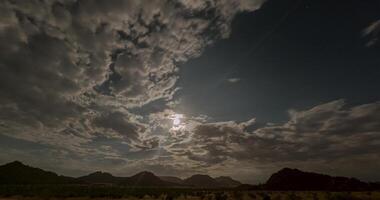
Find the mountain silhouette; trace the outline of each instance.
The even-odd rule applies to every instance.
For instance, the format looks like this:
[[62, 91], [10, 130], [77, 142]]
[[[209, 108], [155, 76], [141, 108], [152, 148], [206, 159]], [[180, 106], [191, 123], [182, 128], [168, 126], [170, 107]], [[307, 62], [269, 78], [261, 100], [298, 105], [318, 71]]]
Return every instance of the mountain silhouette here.
[[145, 171], [141, 172], [129, 177], [116, 177], [109, 173], [99, 171], [83, 176], [76, 178], [57, 175], [56, 173], [29, 166], [17, 161], [0, 166], [0, 185], [23, 185], [46, 184], [52, 185], [57, 184], [109, 184], [117, 186], [136, 187], [183, 187], [206, 188], [233, 188], [245, 190], [258, 190], [262, 189], [271, 190], [310, 190], [333, 191], [375, 190], [380, 188], [380, 182], [366, 183], [354, 178], [340, 177], [335, 177], [327, 175], [310, 172], [306, 172], [296, 169], [285, 168], [273, 174], [264, 185], [253, 185], [243, 184], [229, 177], [224, 176], [215, 178], [205, 175], [197, 174], [183, 180], [179, 178], [171, 176], [157, 176], [151, 172]]
[[212, 188], [219, 187], [219, 183], [214, 179], [211, 177], [207, 175], [196, 174], [184, 180], [184, 184], [196, 187], [207, 188]]
[[62, 184], [75, 182], [75, 179], [70, 177], [60, 176], [55, 173], [37, 168], [31, 167], [24, 164], [18, 161], [15, 161], [10, 163], [0, 166], [0, 184]]
[[116, 177], [109, 173], [98, 171], [93, 173], [92, 173], [88, 175], [77, 178], [77, 179], [87, 183], [110, 183], [115, 184], [121, 182], [123, 178], [119, 177]]
[[165, 181], [161, 179], [157, 176], [151, 172], [145, 171], [144, 171], [130, 177], [124, 178], [124, 180], [119, 184], [125, 185], [131, 187], [159, 187], [178, 186], [177, 184]]
[[340, 191], [347, 190], [345, 191], [358, 190], [369, 190], [369, 184], [354, 178], [338, 177], [334, 177], [327, 175], [309, 172], [304, 172], [297, 169], [284, 168], [271, 176], [265, 184], [265, 188], [271, 190], [322, 190], [324, 191], [329, 190]]
[[183, 180], [180, 178], [172, 176], [159, 176], [160, 179], [167, 182], [179, 184], [183, 184]]
[[238, 186], [242, 184], [240, 182], [235, 180], [230, 177], [226, 176], [216, 177], [218, 178], [213, 178], [207, 175], [203, 175], [197, 174], [199, 175], [194, 175], [184, 180], [181, 179], [177, 177], [169, 176], [160, 176], [159, 178], [164, 181], [183, 185], [184, 186], [196, 187], [201, 188], [213, 188], [217, 187], [226, 188], [230, 188]]
[[221, 176], [214, 179], [218, 182], [218, 184], [219, 186], [224, 187], [237, 187], [243, 183], [240, 182], [235, 180], [230, 177], [226, 176]]

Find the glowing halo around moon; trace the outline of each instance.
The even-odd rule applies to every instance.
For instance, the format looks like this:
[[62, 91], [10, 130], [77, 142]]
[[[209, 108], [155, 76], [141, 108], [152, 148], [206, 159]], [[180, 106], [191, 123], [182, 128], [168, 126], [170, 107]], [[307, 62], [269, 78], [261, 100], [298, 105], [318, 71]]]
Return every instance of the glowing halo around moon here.
[[169, 119], [173, 120], [172, 121], [172, 126], [171, 130], [179, 130], [185, 127], [184, 122], [183, 124], [182, 120], [184, 117], [184, 115], [182, 114], [173, 114]]

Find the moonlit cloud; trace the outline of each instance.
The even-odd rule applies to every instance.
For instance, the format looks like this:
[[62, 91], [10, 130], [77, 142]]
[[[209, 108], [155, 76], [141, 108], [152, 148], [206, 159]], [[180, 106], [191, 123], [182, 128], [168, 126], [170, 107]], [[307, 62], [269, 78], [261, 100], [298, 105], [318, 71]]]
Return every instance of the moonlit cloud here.
[[[181, 71], [183, 64], [201, 55], [205, 49], [218, 41], [230, 37], [232, 21], [237, 14], [253, 12], [259, 9], [265, 0], [114, 0], [110, 1], [82, 0], [20, 1], [2, 0], [0, 7], [0, 162], [16, 159], [24, 160], [31, 164], [69, 175], [80, 175], [95, 170], [109, 171], [118, 175], [129, 175], [143, 169], [153, 171], [159, 174], [185, 176], [195, 173], [208, 173], [212, 175], [232, 175], [250, 182], [261, 181], [273, 170], [285, 166], [301, 166], [311, 170], [315, 169], [347, 175], [355, 169], [360, 169], [363, 163], [371, 163], [375, 166], [360, 175], [367, 177], [380, 166], [379, 157], [380, 147], [380, 103], [376, 102], [360, 105], [347, 105], [341, 99], [302, 110], [289, 110], [289, 119], [282, 123], [263, 123], [252, 116], [245, 120], [232, 118], [224, 121], [215, 119], [209, 113], [191, 114], [184, 112], [192, 109], [191, 105], [182, 105]], [[380, 21], [376, 21], [363, 31], [364, 36], [371, 38], [369, 46], [377, 42]], [[215, 80], [238, 86], [249, 80], [241, 74], [229, 78], [225, 76], [216, 76]], [[208, 99], [204, 99], [208, 108], [223, 109]], [[200, 95], [207, 93], [201, 81], [196, 89]], [[269, 81], [261, 83], [269, 90], [275, 84]], [[223, 91], [222, 97], [240, 98]], [[228, 102], [230, 106], [240, 106], [240, 101]], [[339, 172], [340, 166], [353, 166]], [[217, 84], [212, 89], [222, 88], [226, 85]]]
[[[321, 170], [314, 166], [320, 167], [323, 163], [329, 163], [330, 168], [324, 168], [325, 172], [340, 173], [337, 169], [344, 163], [350, 163], [353, 169], [361, 164], [354, 161], [359, 158], [364, 162], [370, 162], [375, 157], [379, 157], [378, 153], [380, 141], [380, 103], [375, 103], [350, 107], [345, 106], [344, 101], [340, 100], [316, 106], [310, 109], [302, 111], [289, 111], [290, 118], [287, 123], [276, 125], [269, 125], [251, 130], [255, 123], [254, 119], [247, 122], [238, 123], [233, 121], [213, 123], [202, 123], [189, 130], [187, 142], [180, 141], [177, 145], [168, 146], [169, 151], [185, 159], [196, 161], [202, 169], [209, 170], [216, 166], [221, 165], [225, 166], [231, 164], [231, 170], [235, 167], [264, 166], [268, 169], [279, 167], [283, 165], [294, 165], [295, 163], [311, 170]], [[242, 163], [247, 163], [247, 166], [242, 166]], [[376, 161], [374, 165], [380, 165]]]
[[[127, 1], [122, 0], [112, 1], [77, 0], [65, 1], [52, 1], [1, 1], [0, 6], [1, 13], [0, 26], [0, 90], [0, 130], [3, 135], [23, 141], [41, 144], [62, 153], [62, 157], [70, 157], [61, 161], [76, 160], [71, 155], [78, 154], [82, 160], [116, 159], [133, 162], [133, 157], [126, 158], [122, 150], [133, 153], [142, 152], [138, 159], [144, 159], [145, 152], [157, 150], [163, 137], [168, 134], [170, 128], [156, 125], [155, 121], [161, 121], [167, 118], [149, 119], [154, 113], [148, 113], [143, 116], [133, 113], [131, 109], [138, 109], [160, 99], [169, 104], [175, 101], [173, 95], [177, 92], [178, 64], [200, 55], [204, 48], [219, 39], [228, 37], [230, 30], [230, 24], [235, 14], [245, 11], [255, 11], [264, 2], [260, 0], [250, 1]], [[108, 142], [119, 139], [120, 143]], [[99, 138], [104, 138], [101, 144]]]
[[238, 78], [230, 78], [226, 80], [230, 83], [236, 83], [240, 81], [242, 79]]
[[380, 34], [380, 20], [378, 20], [369, 25], [368, 27], [363, 30], [363, 36], [368, 37], [369, 39], [368, 43], [367, 41], [367, 46], [369, 47], [375, 45], [378, 41]]

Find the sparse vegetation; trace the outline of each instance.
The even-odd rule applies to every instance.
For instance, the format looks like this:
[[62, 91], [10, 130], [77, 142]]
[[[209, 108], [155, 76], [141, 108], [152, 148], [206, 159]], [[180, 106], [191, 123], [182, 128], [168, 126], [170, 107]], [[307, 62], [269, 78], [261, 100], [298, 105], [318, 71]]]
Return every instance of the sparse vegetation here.
[[380, 200], [380, 191], [362, 192], [334, 192], [312, 191], [256, 191], [209, 189], [170, 188], [138, 188], [118, 187], [67, 185], [0, 185], [0, 200], [36, 200], [42, 199], [46, 200], [53, 199], [83, 200], [92, 199], [102, 200], [103, 199], [126, 199], [165, 200], [249, 200], [331, 200]]

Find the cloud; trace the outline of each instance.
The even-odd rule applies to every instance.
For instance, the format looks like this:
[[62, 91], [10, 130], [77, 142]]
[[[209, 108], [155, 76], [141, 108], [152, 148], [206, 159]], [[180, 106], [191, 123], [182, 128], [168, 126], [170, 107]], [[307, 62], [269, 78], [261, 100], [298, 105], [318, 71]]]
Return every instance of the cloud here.
[[369, 25], [368, 27], [363, 30], [363, 36], [369, 38], [369, 42], [368, 40], [367, 45], [369, 47], [375, 45], [378, 41], [380, 34], [380, 20], [378, 20]]
[[[378, 167], [380, 136], [380, 102], [350, 107], [340, 100], [316, 106], [305, 111], [289, 111], [289, 121], [283, 124], [257, 125], [254, 118], [245, 122], [232, 121], [211, 123], [207, 116], [184, 116], [181, 122], [186, 125], [173, 131], [170, 116], [176, 113], [172, 108], [176, 101], [174, 94], [179, 90], [177, 83], [179, 78], [178, 64], [200, 55], [205, 48], [219, 39], [229, 37], [231, 20], [238, 12], [253, 11], [260, 7], [262, 0], [212, 0], [208, 1], [196, 0], [187, 1], [135, 0], [97, 1], [93, 0], [47, 1], [0, 1], [0, 114], [0, 131], [2, 136], [12, 138], [13, 145], [4, 150], [9, 155], [0, 154], [4, 158], [18, 157], [31, 158], [31, 153], [20, 151], [21, 147], [15, 144], [33, 143], [41, 149], [31, 152], [44, 152], [43, 156], [50, 162], [67, 168], [62, 170], [75, 171], [78, 166], [85, 171], [100, 168], [118, 173], [129, 172], [145, 168], [159, 171], [164, 168], [177, 174], [199, 172], [222, 173], [233, 173], [238, 168], [248, 174], [248, 169], [255, 168], [254, 174], [286, 164], [322, 168], [327, 161], [331, 163], [329, 170], [350, 165], [358, 166], [367, 161]], [[363, 32], [367, 36], [377, 36], [379, 23], [375, 22]], [[144, 108], [163, 104], [154, 110]], [[230, 78], [229, 82], [239, 82], [239, 78]], [[347, 173], [355, 167], [345, 168]]]
[[[131, 112], [156, 101], [163, 101], [170, 105], [178, 88], [177, 81], [179, 77], [177, 65], [200, 55], [204, 48], [219, 39], [228, 37], [232, 20], [237, 13], [245, 11], [254, 11], [260, 7], [262, 0], [226, 1], [197, 1], [126, 0], [104, 1], [87, 0], [17, 1], [4, 0], [0, 2], [0, 95], [0, 134], [19, 140], [45, 145], [62, 153], [55, 157], [71, 159], [73, 163], [88, 160], [99, 160], [102, 156], [108, 159], [126, 160], [118, 148], [126, 148], [130, 153], [156, 151], [163, 139], [163, 135], [167, 127], [158, 126], [155, 121], [150, 119], [150, 112], [141, 115]], [[96, 146], [98, 138], [118, 139], [125, 147], [118, 143]], [[156, 115], [156, 122], [164, 119], [157, 119], [162, 115]], [[161, 135], [156, 134], [157, 129], [161, 129]]]
[[[341, 173], [345, 170], [349, 176], [348, 171], [352, 172], [354, 167], [362, 169], [355, 160], [359, 159], [367, 163], [374, 163], [373, 157], [379, 157], [380, 145], [380, 102], [349, 107], [345, 105], [344, 100], [337, 100], [302, 111], [289, 111], [290, 118], [287, 123], [276, 125], [269, 125], [252, 129], [255, 124], [255, 120], [240, 123], [232, 121], [227, 122], [205, 123], [198, 125], [190, 131], [188, 142], [169, 146], [168, 151], [183, 158], [198, 162], [198, 167], [208, 171], [218, 166], [235, 165], [240, 168], [245, 162], [249, 166], [264, 166], [267, 170], [287, 166], [296, 166], [314, 170], [324, 169], [326, 172]], [[352, 166], [346, 169], [342, 163], [348, 163]], [[376, 174], [376, 170], [367, 174]], [[326, 163], [330, 163], [328, 169]], [[338, 170], [343, 167], [342, 171]]]
[[230, 78], [226, 80], [230, 83], [236, 83], [240, 81], [242, 79], [238, 78]]

